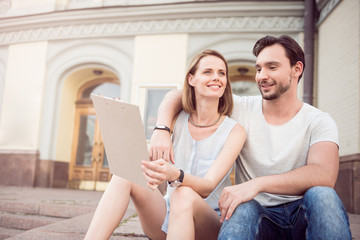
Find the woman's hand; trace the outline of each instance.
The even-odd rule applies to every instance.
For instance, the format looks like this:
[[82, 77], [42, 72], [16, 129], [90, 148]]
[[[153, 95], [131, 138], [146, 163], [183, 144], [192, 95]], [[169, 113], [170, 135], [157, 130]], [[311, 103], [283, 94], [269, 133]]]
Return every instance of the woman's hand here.
[[148, 183], [148, 187], [149, 187], [154, 190], [159, 185], [165, 181], [173, 181], [177, 179], [178, 178], [180, 173], [178, 169], [165, 160], [163, 159], [157, 159], [159, 160], [151, 161], [142, 161], [141, 167], [143, 170], [144, 175]]
[[171, 140], [171, 136], [169, 132], [162, 130], [155, 130], [152, 135], [150, 143], [150, 147], [149, 152], [150, 160], [153, 161], [160, 159], [165, 159], [168, 163], [169, 161], [173, 163], [174, 163], [174, 155], [173, 148]]

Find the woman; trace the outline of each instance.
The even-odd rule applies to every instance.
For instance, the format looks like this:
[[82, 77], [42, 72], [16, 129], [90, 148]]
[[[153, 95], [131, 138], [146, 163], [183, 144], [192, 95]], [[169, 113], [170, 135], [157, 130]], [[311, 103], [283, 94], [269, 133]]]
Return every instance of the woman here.
[[[134, 203], [141, 222], [144, 233], [151, 239], [216, 239], [221, 225], [218, 207], [218, 199], [224, 187], [230, 185], [229, 175], [236, 158], [244, 143], [246, 135], [244, 129], [234, 121], [227, 117], [231, 112], [233, 105], [227, 63], [223, 56], [214, 50], [204, 50], [193, 59], [186, 75], [183, 92], [183, 109], [178, 116], [174, 127], [173, 136], [174, 155], [175, 164], [173, 165], [162, 159], [143, 161], [142, 167], [149, 186], [152, 190], [137, 185], [117, 176], [113, 176], [96, 210], [85, 239], [108, 239], [121, 220], [128, 206], [130, 196]], [[164, 198], [156, 186], [167, 180], [170, 184]]]

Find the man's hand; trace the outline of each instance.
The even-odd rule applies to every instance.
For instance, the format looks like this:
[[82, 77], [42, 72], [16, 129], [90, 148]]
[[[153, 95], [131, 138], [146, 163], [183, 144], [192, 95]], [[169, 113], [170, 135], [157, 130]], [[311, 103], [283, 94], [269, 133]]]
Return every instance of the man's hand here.
[[256, 183], [255, 179], [254, 179], [244, 183], [236, 185], [225, 187], [222, 193], [219, 201], [219, 205], [221, 213], [221, 217], [220, 222], [222, 222], [225, 220], [229, 220], [233, 213], [239, 204], [252, 200], [259, 192]]
[[150, 143], [150, 146], [149, 153], [151, 161], [154, 161], [158, 159], [163, 159], [167, 161], [167, 162], [171, 161], [170, 162], [174, 163], [174, 155], [173, 148], [171, 140], [171, 136], [169, 132], [161, 130], [155, 130], [152, 135]]

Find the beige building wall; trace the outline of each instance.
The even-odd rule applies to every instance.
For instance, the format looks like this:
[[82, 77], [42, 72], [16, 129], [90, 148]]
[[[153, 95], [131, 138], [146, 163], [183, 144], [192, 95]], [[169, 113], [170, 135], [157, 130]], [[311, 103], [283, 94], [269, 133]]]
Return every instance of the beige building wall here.
[[144, 115], [146, 92], [146, 88], [167, 87], [179, 88], [183, 82], [187, 64], [186, 60], [187, 44], [188, 38], [187, 34], [164, 34], [162, 35], [143, 35], [135, 37], [133, 73], [131, 102], [139, 105], [143, 117]]
[[8, 53], [8, 58], [4, 88], [3, 106], [1, 114], [0, 137], [0, 148], [7, 150], [37, 150], [38, 146], [40, 126], [42, 102], [44, 84], [46, 60], [47, 42], [36, 42], [32, 43], [27, 43], [10, 45]]
[[40, 6], [47, 4], [55, 4], [56, 0], [33, 0], [29, 1], [17, 0], [12, 0], [12, 9], [26, 8]]
[[339, 130], [340, 152], [340, 156], [354, 154], [360, 152], [360, 74], [360, 2], [353, 0], [342, 0], [339, 4], [329, 16], [323, 21], [319, 27], [319, 45], [318, 86], [317, 96], [318, 102], [318, 107], [322, 110], [330, 113], [337, 123]]

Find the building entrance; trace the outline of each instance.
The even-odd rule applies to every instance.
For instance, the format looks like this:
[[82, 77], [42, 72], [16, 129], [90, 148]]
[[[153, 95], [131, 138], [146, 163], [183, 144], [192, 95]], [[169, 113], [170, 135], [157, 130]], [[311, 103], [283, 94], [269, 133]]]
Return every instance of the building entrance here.
[[72, 149], [72, 157], [69, 172], [69, 187], [77, 189], [90, 190], [104, 191], [111, 177], [105, 150], [92, 102], [90, 98], [91, 93], [100, 93], [106, 96], [117, 97], [120, 95], [120, 85], [113, 83], [103, 83], [85, 88], [76, 103], [76, 111]]

